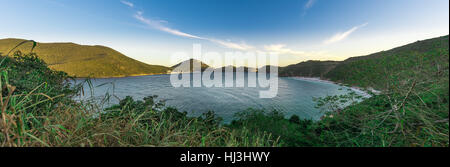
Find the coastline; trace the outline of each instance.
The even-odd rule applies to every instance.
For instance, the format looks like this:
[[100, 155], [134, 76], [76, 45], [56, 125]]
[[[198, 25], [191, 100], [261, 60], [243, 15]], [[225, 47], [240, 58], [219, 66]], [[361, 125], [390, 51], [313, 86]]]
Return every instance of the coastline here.
[[374, 94], [379, 95], [377, 94], [381, 94], [381, 91], [376, 90], [372, 88], [363, 88], [355, 86], [345, 86], [345, 84], [332, 81], [323, 79], [318, 77], [289, 77], [292, 78], [305, 81], [319, 82], [323, 83], [334, 84], [346, 87], [352, 90], [353, 91], [360, 93], [366, 97], [372, 97], [372, 96], [369, 92], [369, 91]]
[[[124, 75], [116, 76], [100, 77], [90, 77], [90, 79], [105, 79], [122, 78], [133, 77], [146, 76], [163, 75], [169, 75], [173, 72], [171, 71], [167, 72], [169, 73], [156, 73], [140, 74]], [[74, 77], [77, 79], [85, 79], [89, 77], [87, 77]], [[183, 74], [192, 73], [194, 72], [181, 72]], [[197, 73], [199, 72], [195, 72], [193, 73]]]
[[[329, 80], [324, 79], [317, 77], [306, 77], [294, 76], [292, 77], [286, 77], [288, 78], [292, 78], [305, 81], [316, 82], [331, 84], [339, 85], [345, 87], [346, 87], [367, 97], [371, 97], [369, 91], [374, 94], [379, 95], [377, 94], [381, 94], [381, 91], [373, 89], [374, 88], [363, 88], [355, 86], [346, 86], [345, 84], [336, 82]], [[136, 74], [119, 76], [103, 77], [93, 77], [89, 79], [106, 79], [123, 78], [132, 77], [147, 76], [164, 75], [168, 75], [171, 73], [159, 73], [157, 74], [151, 73], [147, 74]], [[75, 79], [85, 79], [89, 77], [87, 77], [75, 77]]]
[[[342, 87], [345, 87], [359, 94], [360, 94], [366, 98], [371, 98], [373, 94], [377, 95], [381, 94], [381, 91], [376, 90], [372, 88], [363, 88], [355, 86], [345, 86], [345, 84], [332, 81], [323, 79], [316, 77], [288, 77], [298, 80], [313, 82], [318, 82], [322, 83], [333, 84], [338, 85]], [[326, 115], [326, 114], [322, 116], [319, 120], [322, 120], [327, 117], [329, 118], [333, 118], [335, 114], [339, 114], [337, 113], [332, 113], [334, 114]], [[371, 93], [368, 92], [370, 91]]]
[[149, 74], [140, 74], [124, 75], [116, 76], [100, 77], [73, 77], [76, 79], [88, 79], [86, 78], [95, 79], [106, 79], [121, 78], [134, 77], [145, 76], [162, 75], [166, 75], [171, 73], [161, 73], [157, 74], [151, 73]]

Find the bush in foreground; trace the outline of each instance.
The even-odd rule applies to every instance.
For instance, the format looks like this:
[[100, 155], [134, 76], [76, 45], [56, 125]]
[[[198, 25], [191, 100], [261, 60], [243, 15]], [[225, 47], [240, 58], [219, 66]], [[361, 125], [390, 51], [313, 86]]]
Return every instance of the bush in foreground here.
[[174, 108], [168, 108], [153, 95], [138, 101], [128, 97], [122, 100], [116, 105], [103, 109], [88, 101], [76, 102], [72, 97], [77, 95], [82, 87], [78, 85], [71, 85], [66, 74], [48, 69], [45, 64], [34, 55], [16, 52], [13, 57], [1, 57], [0, 66], [0, 102], [1, 106], [0, 121], [0, 146], [11, 146], [18, 147], [41, 146], [55, 147], [64, 146], [99, 146], [103, 147], [116, 146], [334, 146], [448, 146], [449, 129], [448, 118], [449, 109], [448, 50], [441, 58], [448, 61], [438, 61], [430, 66], [416, 66], [415, 74], [399, 72], [386, 75], [386, 91], [360, 103], [356, 103], [341, 109], [342, 103], [348, 103], [354, 94], [346, 96], [317, 98], [319, 108], [325, 109], [326, 115], [321, 121], [302, 120], [296, 116], [286, 119], [282, 113], [276, 111], [270, 112], [255, 110], [247, 110], [236, 115], [237, 119], [228, 125], [221, 125], [221, 120], [211, 111], [199, 117], [190, 117]]
[[244, 129], [231, 129], [221, 126], [217, 117], [212, 113], [207, 113], [197, 118], [190, 117], [172, 108], [166, 108], [160, 103], [155, 101], [155, 97], [151, 96], [141, 101], [136, 101], [129, 97], [124, 99], [120, 103], [105, 110], [96, 110], [95, 104], [87, 102], [76, 102], [71, 99], [79, 91], [80, 85], [72, 85], [66, 80], [71, 79], [65, 73], [53, 71], [47, 68], [45, 63], [32, 54], [23, 54], [17, 51], [13, 57], [1, 57], [0, 71], [1, 89], [0, 100], [1, 104], [0, 127], [0, 146], [26, 147], [33, 146], [46, 146], [50, 147], [69, 146], [99, 146], [103, 147], [116, 146], [278, 146], [277, 138], [265, 133], [254, 133]]

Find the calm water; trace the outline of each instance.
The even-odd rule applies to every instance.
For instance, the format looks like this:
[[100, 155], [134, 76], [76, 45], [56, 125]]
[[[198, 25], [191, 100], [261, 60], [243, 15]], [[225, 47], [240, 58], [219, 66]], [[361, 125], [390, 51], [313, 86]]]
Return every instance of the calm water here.
[[[177, 108], [181, 111], [186, 111], [193, 116], [197, 116], [204, 112], [213, 111], [220, 116], [223, 117], [225, 122], [231, 121], [235, 113], [249, 108], [271, 110], [275, 109], [282, 112], [287, 116], [295, 114], [302, 118], [318, 120], [323, 114], [316, 108], [312, 97], [321, 97], [345, 93], [346, 89], [339, 89], [343, 87], [341, 86], [329, 83], [303, 80], [295, 78], [279, 78], [278, 85], [278, 94], [275, 98], [269, 99], [263, 99], [259, 98], [259, 91], [268, 89], [260, 88], [207, 88], [203, 87], [199, 88], [175, 88], [170, 84], [170, 75], [155, 75], [153, 76], [146, 76], [119, 78], [101, 79], [93, 79], [92, 82], [95, 88], [93, 92], [96, 98], [104, 97], [106, 93], [113, 94], [121, 99], [127, 96], [131, 96], [135, 99], [141, 100], [145, 97], [151, 95], [158, 95], [160, 99], [166, 99], [166, 106], [172, 106]], [[111, 103], [117, 103], [117, 100], [111, 100]], [[89, 93], [89, 90], [84, 91]]]

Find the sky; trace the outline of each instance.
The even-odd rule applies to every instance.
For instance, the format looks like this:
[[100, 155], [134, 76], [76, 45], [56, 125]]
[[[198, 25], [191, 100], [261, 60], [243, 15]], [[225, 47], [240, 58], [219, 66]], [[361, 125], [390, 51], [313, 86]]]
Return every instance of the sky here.
[[31, 39], [40, 42], [71, 42], [87, 45], [102, 45], [110, 47], [130, 57], [149, 64], [169, 66], [175, 65], [170, 61], [170, 56], [176, 52], [192, 53], [193, 44], [201, 44], [203, 52], [215, 51], [220, 53], [231, 52], [253, 52], [260, 51], [277, 53], [279, 57], [279, 65], [284, 66], [310, 60], [344, 60], [349, 57], [360, 56], [393, 48], [420, 40], [437, 37], [449, 34], [449, 0], [443, 0], [31, 0], [0, 0], [0, 39], [7, 38]]

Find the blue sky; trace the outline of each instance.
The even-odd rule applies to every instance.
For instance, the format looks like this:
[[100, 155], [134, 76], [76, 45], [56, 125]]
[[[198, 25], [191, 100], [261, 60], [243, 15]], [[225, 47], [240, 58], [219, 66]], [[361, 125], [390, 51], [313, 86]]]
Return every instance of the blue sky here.
[[203, 44], [203, 51], [268, 51], [280, 53], [279, 59], [282, 66], [308, 60], [343, 60], [349, 57], [363, 55], [388, 49], [419, 40], [441, 36], [449, 34], [449, 0], [443, 0], [32, 0], [0, 0], [0, 38], [18, 38], [31, 39], [42, 42], [71, 42], [90, 45], [104, 45], [115, 49], [128, 56], [147, 63], [171, 66], [170, 57], [174, 52], [183, 51], [191, 53], [193, 43]]

